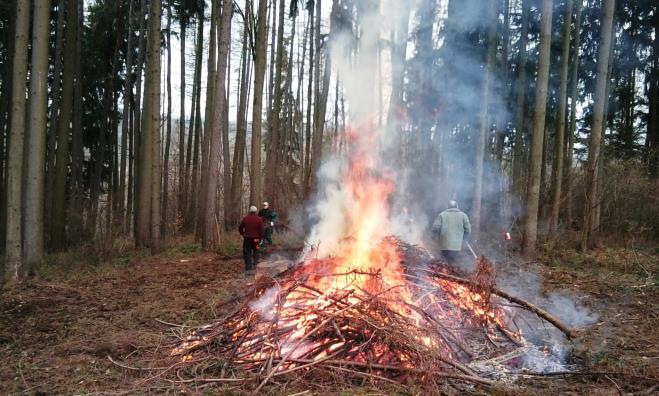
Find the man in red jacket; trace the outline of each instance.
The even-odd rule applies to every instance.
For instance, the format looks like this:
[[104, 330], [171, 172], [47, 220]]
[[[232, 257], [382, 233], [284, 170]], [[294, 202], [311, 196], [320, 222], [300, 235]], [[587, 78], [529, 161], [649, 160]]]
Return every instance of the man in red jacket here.
[[243, 255], [245, 263], [245, 269], [247, 274], [253, 273], [259, 259], [259, 245], [264, 234], [264, 224], [262, 219], [257, 214], [257, 208], [254, 206], [250, 206], [248, 215], [243, 218], [239, 226], [239, 233], [244, 237], [243, 248]]

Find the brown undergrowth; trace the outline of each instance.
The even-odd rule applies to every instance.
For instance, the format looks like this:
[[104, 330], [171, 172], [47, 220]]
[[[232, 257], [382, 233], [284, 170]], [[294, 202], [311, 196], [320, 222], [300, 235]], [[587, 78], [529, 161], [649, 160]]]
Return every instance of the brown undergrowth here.
[[[62, 255], [36, 272], [37, 276], [24, 283], [0, 290], [0, 394], [91, 394], [95, 393], [156, 394], [172, 393], [201, 394], [243, 394], [250, 384], [172, 383], [170, 378], [155, 371], [139, 370], [150, 367], [170, 350], [165, 349], [182, 331], [227, 315], [235, 306], [221, 304], [243, 294], [251, 280], [243, 275], [240, 254], [236, 246], [220, 254], [199, 252], [198, 247], [186, 240], [180, 240], [158, 255], [149, 258], [143, 253], [128, 250], [112, 255], [101, 263], [80, 265], [66, 260], [80, 260], [80, 256]], [[599, 321], [575, 340], [575, 356], [590, 374], [521, 379], [514, 383], [487, 389], [473, 388], [473, 394], [613, 394], [650, 391], [659, 380], [659, 281], [659, 260], [653, 252], [610, 248], [598, 250], [585, 255], [571, 250], [550, 250], [542, 258], [546, 290], [570, 288], [582, 296], [582, 303], [599, 315]], [[401, 385], [385, 384], [369, 379], [351, 383], [335, 373], [328, 373], [327, 378], [312, 384], [291, 378], [262, 391], [271, 394], [355, 394], [443, 394], [452, 392], [450, 385], [441, 389], [423, 389], [411, 383]], [[110, 361], [107, 356], [119, 363], [122, 367]]]

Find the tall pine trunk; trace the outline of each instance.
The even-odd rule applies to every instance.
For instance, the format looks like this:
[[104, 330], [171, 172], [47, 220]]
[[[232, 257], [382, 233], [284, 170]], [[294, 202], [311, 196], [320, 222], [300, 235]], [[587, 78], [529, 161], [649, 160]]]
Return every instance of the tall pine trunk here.
[[137, 216], [135, 237], [137, 247], [149, 247], [153, 250], [158, 250], [160, 241], [160, 220], [161, 216], [159, 199], [160, 181], [159, 177], [160, 155], [159, 139], [160, 131], [160, 29], [161, 6], [160, 0], [151, 1], [149, 16], [149, 27], [146, 58], [146, 64], [143, 123], [141, 130], [139, 167], [138, 196], [136, 211]]
[[[29, 115], [27, 130], [27, 149], [24, 204], [26, 209], [24, 216], [24, 245], [25, 259], [28, 267], [43, 259], [44, 251], [44, 191], [47, 115], [48, 61], [48, 45], [50, 29], [49, 21], [50, 15], [50, 0], [43, 0], [35, 3], [34, 7], [32, 39], [32, 57], [30, 74]], [[25, 47], [17, 47], [16, 48], [24, 51]]]
[[269, 136], [266, 154], [265, 179], [265, 195], [272, 205], [277, 206], [277, 194], [276, 187], [279, 183], [278, 176], [279, 171], [278, 157], [281, 131], [280, 130], [280, 115], [282, 103], [282, 77], [284, 46], [284, 28], [285, 0], [280, 0], [278, 21], [277, 26], [276, 54], [274, 68], [274, 85], [271, 103], [268, 113], [268, 118]]
[[[234, 149], [232, 165], [231, 196], [229, 223], [229, 227], [235, 227], [239, 220], [243, 183], [246, 142], [246, 116], [249, 85], [250, 80], [249, 43], [248, 26], [244, 25], [243, 36], [239, 96], [237, 114], [237, 122], [236, 139]], [[251, 17], [251, 9], [246, 6], [246, 14], [247, 18]]]
[[551, 34], [552, 10], [553, 4], [552, 0], [543, 0], [542, 4], [540, 29], [540, 51], [536, 86], [532, 136], [526, 210], [523, 246], [523, 252], [528, 257], [535, 257], [538, 228], [538, 218], [543, 158], [543, 147], [548, 84], [550, 60]]
[[178, 169], [179, 175], [178, 186], [179, 190], [178, 203], [178, 216], [185, 218], [187, 203], [187, 193], [188, 177], [187, 168], [185, 168], [185, 103], [186, 77], [185, 73], [186, 69], [186, 58], [185, 54], [186, 42], [186, 23], [181, 20], [180, 43], [181, 48], [180, 51], [181, 72], [180, 79], [180, 103], [179, 126], [179, 154]]
[[[48, 122], [46, 160], [46, 178], [45, 201], [45, 213], [51, 213], [52, 208], [55, 168], [56, 145], [59, 113], [61, 107], [60, 100], [64, 97], [61, 94], [61, 75], [63, 62], [64, 40], [64, 29], [66, 13], [67, 0], [60, 0], [57, 5], [57, 20], [55, 42], [55, 50], [52, 88], [50, 94], [50, 100], [51, 104], [48, 114]], [[45, 216], [45, 226], [50, 231], [50, 216]]]
[[76, 43], [74, 98], [72, 128], [71, 155], [71, 178], [70, 195], [68, 207], [69, 229], [69, 242], [79, 243], [83, 233], [83, 194], [84, 186], [82, 165], [84, 156], [83, 149], [82, 124], [83, 106], [82, 94], [83, 90], [82, 65], [82, 37], [84, 17], [84, 1], [78, 1], [77, 18], [78, 25]]
[[52, 248], [57, 251], [65, 250], [67, 241], [66, 226], [66, 200], [67, 172], [69, 161], [69, 140], [71, 115], [73, 103], [74, 81], [76, 54], [76, 43], [78, 24], [77, 11], [78, 7], [77, 0], [67, 0], [67, 7], [65, 47], [63, 66], [62, 93], [61, 107], [57, 127], [58, 134], [54, 181], [50, 238]]
[[252, 168], [250, 184], [250, 203], [255, 204], [261, 201], [262, 194], [261, 187], [261, 140], [263, 101], [266, 61], [267, 29], [267, 0], [259, 0], [256, 28], [254, 54], [254, 96], [253, 100], [251, 158]]
[[129, 20], [127, 40], [126, 71], [126, 78], [124, 84], [123, 101], [122, 124], [121, 149], [120, 162], [119, 183], [118, 200], [119, 216], [115, 221], [117, 230], [126, 231], [126, 183], [128, 155], [128, 145], [131, 126], [130, 119], [133, 81], [132, 83], [133, 55], [133, 2], [131, 2], [129, 9]]
[[22, 248], [23, 244], [22, 235], [22, 198], [24, 135], [26, 124], [25, 116], [26, 112], [26, 90], [28, 55], [27, 47], [29, 40], [30, 16], [30, 0], [18, 0], [16, 4], [16, 21], [14, 39], [14, 48], [12, 70], [11, 120], [9, 132], [8, 146], [6, 214], [6, 239], [5, 276], [7, 280], [18, 281], [26, 274], [22, 258]]
[[558, 226], [560, 209], [562, 198], [563, 165], [564, 159], [564, 143], [566, 120], [568, 79], [571, 23], [572, 17], [572, 0], [566, 0], [565, 13], [563, 29], [563, 38], [561, 60], [560, 82], [558, 108], [556, 138], [554, 144], [554, 148], [555, 154], [552, 173], [553, 186], [552, 191], [552, 203], [549, 227], [550, 235], [556, 232]]
[[612, 44], [612, 37], [613, 17], [615, 5], [615, 0], [604, 0], [602, 6], [602, 14], [599, 50], [594, 98], [592, 128], [586, 170], [586, 195], [582, 238], [581, 245], [582, 250], [587, 250], [592, 244], [596, 233], [592, 226], [596, 219], [596, 210], [598, 199], [598, 176], [599, 176], [602, 134], [604, 124], [605, 106], [608, 99], [606, 94], [608, 79], [609, 60]]
[[311, 179], [311, 166], [312, 162], [311, 157], [311, 132], [313, 124], [312, 117], [312, 106], [314, 95], [313, 89], [315, 78], [315, 38], [316, 24], [314, 16], [316, 12], [312, 6], [309, 11], [309, 67], [307, 93], [306, 121], [304, 139], [304, 170], [302, 187], [305, 195], [309, 194]]
[[172, 123], [171, 115], [172, 113], [172, 96], [171, 73], [171, 23], [171, 6], [168, 4], [167, 29], [167, 74], [166, 78], [167, 90], [167, 98], [166, 131], [165, 146], [162, 171], [163, 171], [162, 205], [161, 226], [161, 232], [164, 237], [169, 232], [168, 223], [169, 177], [169, 163]]
[[565, 157], [565, 181], [566, 187], [565, 191], [566, 209], [566, 222], [568, 226], [572, 224], [573, 214], [573, 196], [572, 165], [576, 127], [576, 118], [578, 94], [579, 68], [580, 44], [581, 25], [582, 3], [583, 0], [576, 0], [575, 21], [575, 29], [573, 43], [573, 49], [571, 69], [570, 96], [570, 118], [566, 152]]
[[481, 222], [481, 213], [483, 182], [483, 175], [486, 140], [489, 133], [489, 125], [488, 114], [491, 91], [496, 58], [497, 40], [496, 41], [497, 11], [495, 1], [489, 1], [487, 13], [487, 51], [484, 77], [482, 87], [479, 120], [479, 133], [477, 143], [474, 194], [471, 216], [472, 218], [473, 234], [478, 238]]
[[530, 0], [522, 0], [521, 30], [518, 51], [517, 79], [515, 83], [516, 98], [515, 111], [515, 132], [513, 152], [512, 179], [512, 189], [513, 195], [521, 204], [523, 199], [524, 193], [523, 189], [525, 185], [523, 178], [524, 150], [523, 147], [525, 139], [525, 124], [526, 120], [525, 111], [526, 106], [527, 64], [527, 49], [530, 7]]
[[210, 145], [208, 159], [208, 179], [206, 183], [206, 191], [202, 192], [206, 197], [206, 214], [204, 221], [202, 244], [204, 250], [211, 250], [218, 247], [220, 242], [218, 213], [217, 208], [217, 191], [219, 166], [221, 129], [226, 128], [223, 117], [227, 103], [226, 84], [227, 65], [229, 53], [229, 47], [231, 36], [231, 24], [232, 2], [228, 0], [223, 0], [221, 17], [221, 21], [218, 25], [219, 30], [218, 47], [218, 61], [216, 75], [214, 101], [215, 107], [211, 131], [207, 132], [210, 136]]

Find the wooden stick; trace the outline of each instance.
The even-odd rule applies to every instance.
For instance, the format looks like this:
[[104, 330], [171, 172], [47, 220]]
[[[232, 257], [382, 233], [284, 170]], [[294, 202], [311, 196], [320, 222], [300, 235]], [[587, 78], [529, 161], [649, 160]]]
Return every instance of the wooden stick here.
[[[574, 330], [571, 329], [550, 314], [544, 310], [529, 303], [521, 299], [511, 295], [495, 287], [491, 287], [491, 293], [501, 297], [509, 301], [517, 304], [525, 308], [553, 325], [562, 332], [570, 339], [574, 338], [575, 336]], [[442, 273], [436, 272], [434, 276], [473, 287], [477, 286], [473, 281], [466, 279]]]
[[[274, 375], [279, 368], [295, 351], [306, 339], [328, 323], [337, 315], [357, 305], [364, 303], [364, 300], [360, 300], [336, 312], [327, 319], [322, 322], [309, 332], [299, 339], [296, 343], [286, 355], [282, 359], [260, 384], [254, 391], [252, 394], [257, 394], [260, 390]], [[374, 298], [377, 296], [373, 296], [369, 300]]]

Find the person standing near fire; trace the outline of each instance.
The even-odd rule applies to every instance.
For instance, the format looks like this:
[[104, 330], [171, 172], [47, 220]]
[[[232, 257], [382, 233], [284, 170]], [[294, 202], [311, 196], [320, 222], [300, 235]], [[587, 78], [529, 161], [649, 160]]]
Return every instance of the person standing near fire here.
[[268, 245], [272, 245], [273, 243], [272, 237], [274, 230], [274, 226], [276, 222], [278, 217], [276, 213], [270, 207], [268, 202], [263, 202], [263, 208], [259, 211], [258, 216], [262, 219], [265, 226], [265, 233], [262, 242], [262, 247], [264, 248]]
[[260, 245], [264, 235], [264, 224], [262, 219], [257, 214], [257, 210], [256, 206], [250, 206], [248, 215], [243, 218], [239, 226], [239, 234], [244, 237], [243, 244], [243, 256], [245, 263], [245, 270], [247, 274], [253, 273], [259, 260], [259, 255]]
[[454, 199], [449, 202], [448, 208], [440, 213], [435, 220], [432, 226], [432, 231], [438, 235], [439, 244], [439, 248], [444, 259], [450, 264], [455, 264], [459, 257], [459, 253], [462, 251], [463, 241], [471, 232], [471, 225], [468, 216], [458, 208], [458, 204]]

